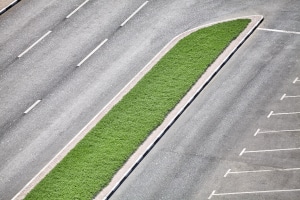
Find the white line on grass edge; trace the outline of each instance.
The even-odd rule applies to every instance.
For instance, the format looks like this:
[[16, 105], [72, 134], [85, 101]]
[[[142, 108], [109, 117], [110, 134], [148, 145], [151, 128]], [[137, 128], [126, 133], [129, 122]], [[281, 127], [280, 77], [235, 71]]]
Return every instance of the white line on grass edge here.
[[[241, 45], [253, 32], [263, 20], [263, 16], [259, 15], [252, 15], [243, 17], [235, 18], [208, 24], [203, 26], [200, 26], [180, 34], [172, 39], [139, 73], [126, 85], [122, 89], [98, 114], [85, 126], [79, 132], [38, 174], [34, 177], [14, 196], [12, 200], [16, 200], [23, 199], [50, 171], [66, 156], [69, 151], [73, 149], [80, 140], [100, 121], [111, 108], [121, 100], [123, 96], [127, 94], [146, 73], [151, 70], [154, 65], [180, 40], [190, 34], [200, 29], [220, 23], [230, 21], [237, 19], [251, 19], [249, 26], [236, 38], [237, 44], [233, 41], [206, 71], [192, 88], [179, 103], [169, 114], [158, 128], [152, 132], [146, 140], [128, 160], [112, 179], [109, 185], [101, 191], [94, 199], [106, 199], [111, 196], [114, 192], [132, 171], [142, 159], [151, 149], [162, 136], [169, 127], [198, 94], [208, 83], [223, 66]], [[212, 69], [214, 65], [218, 69]], [[190, 93], [194, 93], [191, 98]], [[201, 84], [199, 88], [198, 82]]]

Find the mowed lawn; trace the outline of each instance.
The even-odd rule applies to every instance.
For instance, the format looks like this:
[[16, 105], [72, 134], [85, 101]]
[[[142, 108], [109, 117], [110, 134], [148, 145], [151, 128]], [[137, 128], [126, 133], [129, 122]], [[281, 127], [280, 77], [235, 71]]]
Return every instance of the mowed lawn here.
[[247, 19], [240, 19], [214, 25], [195, 32], [183, 39], [164, 56], [126, 96], [116, 105], [109, 112], [45, 178], [27, 195], [26, 199], [42, 200], [57, 199], [67, 200], [72, 199], [91, 199], [108, 184], [113, 176], [118, 170], [154, 129], [159, 126], [166, 116], [175, 106], [200, 77], [208, 67], [229, 44], [233, 40], [244, 30], [250, 21]]

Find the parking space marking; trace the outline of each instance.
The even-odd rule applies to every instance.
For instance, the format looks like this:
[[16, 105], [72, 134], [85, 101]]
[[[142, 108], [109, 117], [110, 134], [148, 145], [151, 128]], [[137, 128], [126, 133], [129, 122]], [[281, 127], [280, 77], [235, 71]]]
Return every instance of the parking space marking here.
[[274, 111], [271, 111], [267, 117], [268, 118], [270, 118]]
[[271, 111], [267, 118], [270, 118], [272, 116], [285, 115], [289, 115], [300, 114], [300, 112], [296, 112], [282, 113], [274, 113], [274, 111]]
[[271, 172], [276, 172], [280, 171], [278, 172], [287, 171], [296, 171], [300, 170], [300, 168], [287, 168], [285, 169], [274, 169], [270, 170], [272, 169], [268, 170], [256, 170], [240, 171], [231, 171], [231, 169], [230, 169], [225, 173], [224, 177], [226, 177], [230, 174], [239, 174], [252, 173], [256, 173]]
[[286, 130], [278, 130], [264, 131], [260, 131], [260, 129], [258, 129], [254, 135], [255, 136], [257, 136], [259, 134], [266, 134], [279, 133], [294, 132], [300, 132], [300, 129]]
[[228, 174], [231, 173], [231, 169], [228, 169], [224, 176], [222, 177], [227, 177]]
[[300, 98], [300, 95], [292, 96], [287, 96], [285, 93], [281, 98], [280, 100], [283, 100], [285, 98]]
[[239, 155], [240, 156], [241, 156], [246, 153], [257, 153], [272, 152], [283, 151], [287, 151], [300, 150], [300, 148], [294, 148], [278, 149], [274, 149], [258, 150], [246, 151], [246, 148], [244, 148]]
[[260, 129], [257, 129], [257, 130], [254, 135], [255, 136], [260, 133]]
[[298, 77], [295, 77], [297, 78], [293, 81], [293, 85], [294, 84], [299, 81], [300, 81]]
[[275, 29], [260, 28], [256, 28], [259, 30], [267, 31], [276, 32], [282, 33], [295, 34], [299, 34], [300, 36], [300, 32], [290, 31], [281, 30]]
[[289, 192], [300, 192], [300, 189], [287, 189], [285, 190], [272, 190], [256, 191], [240, 192], [224, 193], [216, 193], [216, 190], [213, 191], [208, 198], [209, 199], [210, 199], [214, 196], [222, 196], [235, 195], [252, 194], [257, 194], [268, 193], [272, 193]]
[[284, 95], [279, 99], [282, 100], [286, 97], [286, 94], [282, 94]]
[[239, 155], [239, 157], [240, 155], [241, 157], [246, 150], [246, 148], [244, 148]]

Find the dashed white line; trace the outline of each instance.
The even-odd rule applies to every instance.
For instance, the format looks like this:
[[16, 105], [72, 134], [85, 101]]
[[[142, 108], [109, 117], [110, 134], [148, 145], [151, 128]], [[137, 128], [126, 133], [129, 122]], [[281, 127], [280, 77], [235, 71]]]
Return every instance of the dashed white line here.
[[35, 106], [41, 102], [41, 100], [37, 100], [34, 104], [29, 107], [24, 113], [25, 114], [29, 113]]
[[103, 41], [90, 53], [79, 63], [78, 62], [77, 67], [81, 66], [88, 58], [92, 55], [102, 46], [109, 40], [107, 39], [106, 39]]
[[284, 190], [273, 190], [257, 191], [241, 192], [224, 193], [215, 193], [216, 191], [214, 190], [208, 198], [209, 199], [210, 199], [214, 196], [218, 196], [235, 195], [252, 194], [257, 194], [268, 193], [272, 193], [289, 192], [299, 192], [300, 190], [300, 189], [288, 189]]
[[68, 19], [69, 18], [75, 13], [83, 6], [88, 2], [90, 1], [88, 0], [87, 0], [84, 2], [73, 11], [66, 17]]
[[290, 31], [282, 30], [272, 29], [262, 28], [258, 28], [258, 30], [268, 31], [275, 32], [283, 33], [294, 34], [299, 34], [300, 36], [300, 32]]
[[147, 1], [145, 2], [134, 12], [120, 25], [122, 27], [123, 26], [136, 14], [149, 2]]
[[286, 151], [300, 150], [300, 148], [294, 148], [278, 149], [274, 149], [258, 150], [246, 151], [246, 149], [245, 147], [239, 155], [240, 156], [241, 156], [246, 153], [258, 153], [271, 152]]
[[45, 34], [39, 39], [28, 48], [22, 53], [17, 57], [20, 58], [25, 54], [36, 45], [47, 36], [52, 32], [50, 31], [49, 31]]
[[298, 77], [295, 77], [297, 78], [293, 81], [293, 85], [294, 84], [298, 81], [300, 81]]
[[300, 170], [300, 168], [288, 168], [284, 169], [274, 169], [270, 170], [272, 169], [268, 170], [254, 170], [250, 171], [252, 170], [244, 171], [231, 171], [231, 169], [228, 170], [224, 176], [225, 177], [227, 177], [229, 173], [230, 174], [239, 174], [252, 173], [256, 173], [271, 172], [276, 172], [280, 171], [278, 172], [289, 171], [296, 171]]

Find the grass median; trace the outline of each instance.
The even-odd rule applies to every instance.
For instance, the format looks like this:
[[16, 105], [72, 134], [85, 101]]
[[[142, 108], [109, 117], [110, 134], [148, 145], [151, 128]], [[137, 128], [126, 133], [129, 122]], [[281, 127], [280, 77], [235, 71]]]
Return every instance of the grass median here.
[[46, 199], [60, 199], [64, 200], [75, 199], [91, 199], [110, 182], [111, 178], [154, 129], [161, 124], [166, 116], [182, 98], [193, 85], [197, 81], [207, 68], [229, 44], [233, 40], [244, 30], [250, 21], [247, 19], [241, 19], [213, 25], [195, 32], [183, 39], [164, 56], [138, 83], [121, 101], [110, 110], [107, 114], [47, 176], [24, 198], [37, 200]]

